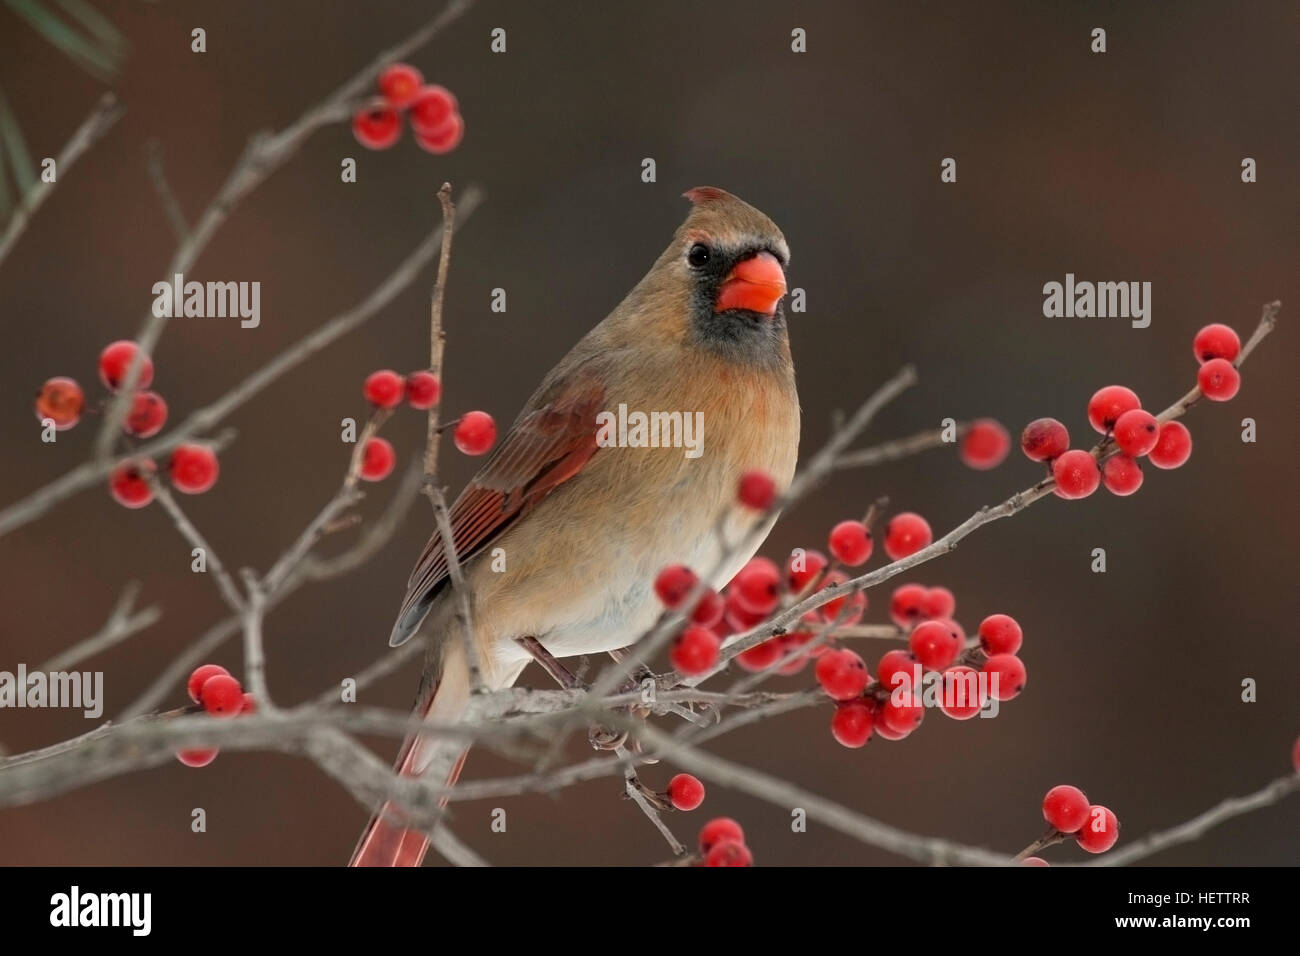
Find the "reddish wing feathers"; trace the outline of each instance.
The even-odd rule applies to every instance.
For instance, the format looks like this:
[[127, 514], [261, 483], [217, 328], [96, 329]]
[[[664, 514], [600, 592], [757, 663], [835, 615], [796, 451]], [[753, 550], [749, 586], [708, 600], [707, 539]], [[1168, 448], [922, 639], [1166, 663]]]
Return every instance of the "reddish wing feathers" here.
[[[604, 397], [603, 387], [589, 381], [564, 389], [552, 401], [520, 417], [474, 479], [466, 487], [450, 509], [452, 536], [458, 558], [462, 563], [480, 552], [556, 487], [578, 473], [596, 449], [596, 418]], [[393, 635], [393, 643], [400, 644], [418, 627], [418, 619], [410, 620], [411, 612], [427, 600], [447, 577], [447, 561], [439, 533], [433, 533], [408, 581], [408, 589]]]

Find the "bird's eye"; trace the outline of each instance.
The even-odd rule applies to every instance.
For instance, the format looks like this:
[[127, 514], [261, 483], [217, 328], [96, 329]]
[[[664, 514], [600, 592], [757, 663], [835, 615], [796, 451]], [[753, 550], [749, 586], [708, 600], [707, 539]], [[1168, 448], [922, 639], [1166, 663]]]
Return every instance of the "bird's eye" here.
[[689, 249], [687, 257], [688, 263], [693, 267], [699, 268], [706, 264], [710, 259], [710, 251], [708, 247], [701, 243], [696, 243]]

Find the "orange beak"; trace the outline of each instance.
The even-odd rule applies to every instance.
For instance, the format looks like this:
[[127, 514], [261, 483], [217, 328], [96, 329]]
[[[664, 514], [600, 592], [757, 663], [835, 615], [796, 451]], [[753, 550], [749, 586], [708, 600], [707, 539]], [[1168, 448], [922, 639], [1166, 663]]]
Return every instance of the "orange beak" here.
[[769, 252], [761, 252], [756, 255], [737, 263], [720, 286], [714, 308], [715, 313], [737, 308], [749, 310], [766, 315], [774, 314], [777, 304], [787, 291], [783, 269], [777, 259]]

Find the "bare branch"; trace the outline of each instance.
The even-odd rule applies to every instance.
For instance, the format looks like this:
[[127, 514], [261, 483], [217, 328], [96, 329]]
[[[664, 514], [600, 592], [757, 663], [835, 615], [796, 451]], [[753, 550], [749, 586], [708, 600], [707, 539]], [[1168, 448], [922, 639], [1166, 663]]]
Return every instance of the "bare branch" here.
[[1227, 798], [1214, 807], [1180, 825], [1150, 834], [1136, 841], [1105, 854], [1085, 865], [1091, 866], [1122, 866], [1153, 855], [1171, 847], [1196, 840], [1215, 827], [1231, 819], [1277, 803], [1300, 789], [1300, 772], [1276, 779], [1263, 788], [1247, 796]]
[[131, 582], [124, 589], [104, 626], [95, 634], [77, 643], [44, 662], [36, 670], [48, 672], [65, 670], [96, 654], [108, 649], [153, 624], [161, 617], [161, 610], [155, 605], [136, 611], [132, 610], [140, 589], [139, 582]]
[[[83, 154], [93, 146], [120, 118], [125, 111], [113, 93], [106, 93], [64, 146], [56, 159], [55, 168], [58, 176], [63, 177]], [[14, 211], [0, 237], [0, 264], [4, 261], [25, 230], [28, 223], [53, 190], [57, 183], [40, 180], [28, 191]]]
[[242, 612], [245, 602], [229, 573], [219, 558], [216, 551], [208, 543], [182, 510], [168, 488], [159, 481], [156, 476], [151, 476], [150, 481], [155, 497], [172, 519], [174, 524], [192, 548], [201, 550], [224, 599], [231, 609], [237, 613]]
[[[41, 516], [55, 505], [76, 493], [99, 484], [116, 466], [137, 458], [161, 456], [195, 435], [209, 431], [275, 381], [333, 342], [369, 321], [403, 291], [424, 269], [441, 246], [441, 229], [433, 232], [400, 263], [392, 273], [361, 302], [348, 311], [333, 317], [308, 335], [283, 351], [220, 398], [195, 412], [165, 434], [144, 443], [132, 452], [111, 459], [87, 461], [0, 512], [0, 536]], [[460, 220], [462, 224], [481, 202], [482, 192], [470, 187], [460, 201]]]
[[167, 179], [163, 165], [161, 144], [155, 139], [151, 139], [146, 145], [146, 167], [149, 177], [169, 222], [178, 241], [183, 241], [190, 231], [178, 200]]
[[[475, 0], [453, 0], [428, 23], [409, 37], [382, 53], [324, 100], [304, 113], [291, 125], [276, 133], [262, 133], [254, 135], [218, 192], [176, 249], [164, 275], [168, 277], [187, 272], [232, 212], [246, 196], [291, 158], [306, 139], [319, 128], [346, 119], [358, 99], [382, 69], [428, 42], [471, 7]], [[139, 349], [125, 374], [122, 386], [106, 411], [95, 445], [95, 458], [102, 460], [109, 456], [138, 380], [144, 356], [152, 354], [169, 318], [151, 311], [146, 317], [136, 338]]]

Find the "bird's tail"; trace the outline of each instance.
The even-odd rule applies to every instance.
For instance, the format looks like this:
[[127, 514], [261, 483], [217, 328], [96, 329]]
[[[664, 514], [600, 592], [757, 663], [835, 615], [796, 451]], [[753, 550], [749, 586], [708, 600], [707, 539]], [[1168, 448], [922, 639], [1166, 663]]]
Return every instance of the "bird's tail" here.
[[[428, 837], [419, 829], [408, 829], [403, 820], [403, 810], [394, 802], [387, 802], [370, 821], [361, 836], [348, 866], [355, 867], [419, 867], [429, 846]], [[405, 741], [396, 761], [395, 772], [404, 777], [419, 777], [427, 773], [444, 773], [448, 787], [456, 782], [469, 749], [443, 739], [422, 737], [413, 733]], [[442, 723], [455, 721], [463, 717], [470, 695], [468, 673], [460, 653], [449, 653], [438, 678], [414, 709], [423, 719]]]

